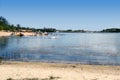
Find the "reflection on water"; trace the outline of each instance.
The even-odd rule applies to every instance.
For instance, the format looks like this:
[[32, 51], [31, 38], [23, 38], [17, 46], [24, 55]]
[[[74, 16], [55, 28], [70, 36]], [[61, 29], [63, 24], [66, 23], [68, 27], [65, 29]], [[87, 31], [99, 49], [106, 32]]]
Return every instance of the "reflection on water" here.
[[0, 53], [1, 51], [1, 50], [5, 48], [7, 46], [8, 42], [8, 37], [0, 37]]
[[120, 34], [118, 33], [81, 33], [65, 33], [63, 34], [61, 33], [57, 35], [57, 38], [50, 38], [53, 36], [49, 36], [27, 37], [1, 37], [0, 40], [0, 56], [2, 56], [5, 60], [32, 61], [38, 61], [55, 62], [65, 62], [74, 63], [93, 64], [112, 65], [120, 65], [120, 41], [119, 43], [120, 36], [119, 38]]

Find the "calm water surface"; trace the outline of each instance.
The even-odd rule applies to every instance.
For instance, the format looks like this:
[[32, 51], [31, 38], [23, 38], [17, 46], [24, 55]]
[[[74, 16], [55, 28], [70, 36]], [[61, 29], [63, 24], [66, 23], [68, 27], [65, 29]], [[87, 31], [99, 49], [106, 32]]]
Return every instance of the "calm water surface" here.
[[52, 36], [51, 35], [47, 36], [37, 36], [19, 37], [0, 37], [0, 56], [1, 56], [6, 60], [26, 61], [39, 61], [52, 62], [56, 62], [75, 63], [92, 64], [111, 65], [120, 65], [120, 33], [59, 33], [56, 39], [52, 38]]

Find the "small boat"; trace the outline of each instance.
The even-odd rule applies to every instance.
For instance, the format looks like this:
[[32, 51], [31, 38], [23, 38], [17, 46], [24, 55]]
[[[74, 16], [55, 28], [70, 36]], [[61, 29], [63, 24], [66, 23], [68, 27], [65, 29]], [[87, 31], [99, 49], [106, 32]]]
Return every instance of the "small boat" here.
[[57, 37], [56, 36], [52, 36], [51, 38], [56, 39]]
[[51, 39], [57, 39], [59, 37], [55, 36], [52, 36]]

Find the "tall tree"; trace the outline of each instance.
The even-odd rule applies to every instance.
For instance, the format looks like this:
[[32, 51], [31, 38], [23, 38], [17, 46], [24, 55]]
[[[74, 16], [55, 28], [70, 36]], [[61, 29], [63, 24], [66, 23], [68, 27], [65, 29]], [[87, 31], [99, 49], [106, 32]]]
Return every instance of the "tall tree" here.
[[5, 25], [9, 25], [8, 20], [7, 22], [6, 18], [5, 18], [1, 16], [0, 17], [0, 23]]
[[19, 31], [21, 30], [21, 28], [20, 24], [17, 24], [16, 26], [16, 30]]
[[9, 30], [9, 24], [7, 20], [5, 20], [7, 19], [1, 16], [0, 17], [0, 30]]

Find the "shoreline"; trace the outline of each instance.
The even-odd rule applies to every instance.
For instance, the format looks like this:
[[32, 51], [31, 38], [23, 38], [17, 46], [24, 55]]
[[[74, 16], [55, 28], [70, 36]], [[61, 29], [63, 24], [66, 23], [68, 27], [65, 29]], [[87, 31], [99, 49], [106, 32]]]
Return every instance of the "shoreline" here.
[[53, 80], [120, 80], [120, 66], [112, 66], [96, 65], [91, 65], [75, 64], [58, 63], [54, 63], [38, 62], [29, 62], [13, 61], [2, 61], [4, 62], [0, 64], [0, 74], [1, 80], [8, 80], [6, 79], [11, 78], [15, 80], [20, 80], [29, 78], [30, 79], [36, 78], [36, 80], [49, 80], [50, 76], [56, 79], [50, 79]]
[[5, 61], [3, 60], [0, 64], [0, 65], [3, 64], [10, 64], [8, 63], [13, 64], [19, 64], [20, 62], [20, 64], [24, 63], [28, 64], [26, 63], [33, 64], [42, 64], [55, 65], [63, 65], [68, 66], [68, 65], [81, 66], [93, 66], [106, 67], [119, 67], [120, 69], [120, 65], [106, 65], [92, 64], [88, 64], [74, 63], [68, 63], [64, 62], [66, 63], [62, 62], [52, 62], [38, 61]]
[[70, 64], [77, 65], [75, 64], [80, 65], [78, 64], [83, 65], [88, 65], [101, 66], [112, 66], [110, 67], [114, 66], [116, 67], [119, 66], [120, 68], [120, 65], [118, 64], [101, 64], [87, 63], [83, 63], [81, 62], [82, 63], [78, 62], [73, 61], [75, 62], [67, 61], [30, 61], [26, 60], [28, 61], [22, 60], [2, 60], [2, 62], [22, 62], [35, 63], [48, 63], [52, 64], [50, 63], [57, 64]]

